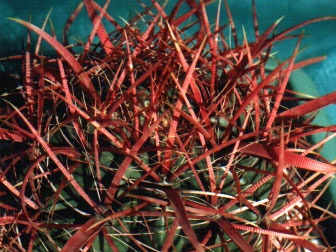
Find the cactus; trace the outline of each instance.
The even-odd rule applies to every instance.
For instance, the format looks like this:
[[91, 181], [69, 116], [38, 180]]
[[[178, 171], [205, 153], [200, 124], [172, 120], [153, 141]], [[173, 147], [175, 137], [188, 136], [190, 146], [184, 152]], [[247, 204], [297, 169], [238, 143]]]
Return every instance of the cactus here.
[[[92, 0], [84, 0], [68, 20], [62, 43], [53, 35], [24, 20], [10, 18], [27, 28], [54, 48], [57, 56], [46, 56], [39, 53], [40, 43], [36, 45], [35, 53], [31, 53], [29, 31], [25, 54], [20, 57], [23, 61], [22, 88], [14, 92], [2, 95], [3, 111], [0, 120], [0, 139], [8, 144], [1, 151], [1, 251], [95, 251], [290, 251], [300, 248], [312, 251], [332, 250], [323, 233], [321, 223], [335, 215], [315, 204], [323, 193], [336, 168], [318, 153], [325, 143], [332, 139], [336, 126], [319, 126], [312, 122], [315, 112], [334, 101], [336, 94], [332, 93], [320, 98], [312, 98], [302, 94], [296, 94], [288, 88], [288, 81], [293, 70], [321, 61], [322, 57], [295, 62], [303, 35], [293, 35], [293, 31], [313, 22], [336, 19], [330, 16], [311, 20], [276, 34], [277, 21], [262, 33], [258, 30], [256, 10], [253, 4], [256, 41], [249, 42], [243, 33], [242, 40], [237, 34], [228, 3], [219, 1], [176, 1], [172, 9], [154, 0], [149, 5], [139, 4], [142, 8], [136, 16], [124, 24], [118, 24], [106, 11], [109, 1], [102, 7]], [[92, 30], [86, 43], [68, 44], [67, 31], [84, 5], [92, 23]], [[289, 39], [298, 40], [291, 57], [269, 70], [265, 64], [274, 59], [272, 48], [274, 44]], [[218, 10], [225, 8], [229, 22], [221, 25], [220, 10], [213, 25], [208, 18], [207, 7], [218, 3]], [[310, 136], [324, 133], [326, 138], [314, 144], [309, 141]], [[115, 27], [109, 31], [102, 19]], [[231, 31], [233, 37], [228, 37], [227, 28]]]

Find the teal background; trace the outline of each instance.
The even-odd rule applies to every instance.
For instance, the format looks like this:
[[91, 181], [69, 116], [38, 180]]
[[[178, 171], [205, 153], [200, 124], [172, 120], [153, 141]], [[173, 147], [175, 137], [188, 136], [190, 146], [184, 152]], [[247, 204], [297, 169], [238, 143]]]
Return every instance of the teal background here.
[[[61, 36], [65, 22], [80, 1], [76, 0], [51, 0], [47, 1], [39, 0], [19, 0], [15, 1], [7, 0], [0, 0], [0, 58], [21, 53], [23, 40], [24, 42], [27, 35], [26, 31], [22, 26], [5, 18], [14, 17], [29, 20], [37, 26], [41, 26], [48, 12], [52, 9], [50, 19], [59, 39]], [[336, 90], [336, 21], [328, 21], [310, 25], [298, 31], [297, 34], [304, 30], [306, 36], [302, 43], [301, 48], [305, 48], [297, 59], [304, 59], [324, 55], [328, 58], [323, 62], [307, 67], [294, 75], [290, 84], [297, 90], [302, 90], [316, 96], [328, 93]], [[336, 16], [336, 0], [256, 0], [260, 29], [261, 33], [279, 18], [284, 17], [277, 29], [279, 32], [291, 26], [312, 18], [324, 16]], [[252, 18], [251, 0], [228, 0], [239, 35], [243, 32], [243, 26], [247, 33], [249, 41], [253, 41], [254, 37]], [[139, 8], [136, 0], [112, 0], [108, 11], [120, 24], [124, 24], [123, 18], [127, 20], [136, 13]], [[81, 40], [85, 41], [91, 28], [90, 22], [84, 10], [76, 21], [70, 31], [70, 37], [74, 40]], [[336, 124], [336, 109], [334, 104], [324, 109], [318, 118], [318, 122], [327, 125]], [[278, 52], [277, 57], [282, 60], [291, 55], [294, 49], [295, 41], [281, 42], [276, 48]], [[334, 160], [336, 155], [336, 145], [333, 141], [323, 151], [330, 161]], [[215, 19], [217, 4], [212, 4], [208, 9], [211, 22]], [[0, 71], [10, 70], [13, 66], [6, 61], [0, 61]], [[336, 181], [331, 186], [328, 195], [336, 200]], [[222, 24], [227, 22], [226, 13], [223, 5], [221, 16]], [[49, 46], [43, 43], [44, 54], [53, 53]], [[169, 1], [170, 6], [176, 1]], [[104, 1], [96, 1], [102, 5]], [[51, 31], [49, 24], [47, 30]], [[336, 207], [334, 202], [334, 212]]]
[[[11, 21], [6, 19], [6, 17], [14, 17], [29, 20], [37, 26], [41, 26], [48, 12], [52, 9], [50, 19], [58, 37], [60, 40], [65, 22], [74, 9], [80, 2], [80, 0], [51, 0], [47, 1], [37, 0], [21, 0], [17, 1], [5, 0], [0, 0], [0, 42], [2, 46], [0, 48], [0, 57], [21, 53], [22, 41], [26, 39], [26, 33], [24, 28], [17, 24]], [[332, 0], [298, 0], [294, 1], [286, 0], [256, 0], [260, 27], [260, 30], [263, 31], [278, 19], [284, 17], [277, 30], [280, 31], [293, 25], [309, 19], [324, 16], [336, 16], [336, 1]], [[305, 58], [322, 55], [327, 55], [331, 58], [332, 62], [336, 61], [336, 21], [329, 21], [311, 25], [304, 28], [306, 37], [302, 43], [302, 48], [307, 47], [298, 58]], [[236, 25], [239, 34], [242, 34], [242, 27], [246, 30], [250, 40], [253, 40], [253, 30], [251, 4], [251, 0], [228, 0]], [[140, 9], [136, 0], [112, 0], [110, 5], [108, 11], [120, 24], [124, 24], [121, 18], [127, 19]], [[71, 29], [70, 34], [72, 38], [85, 40], [87, 34], [90, 29], [90, 24], [89, 20], [83, 10]], [[324, 75], [332, 74], [330, 68], [320, 73], [320, 68], [325, 67], [323, 63], [318, 64], [306, 70], [313, 78], [318, 80], [322, 93], [329, 92], [331, 83]], [[290, 42], [282, 43], [277, 49], [279, 49], [278, 58], [283, 59], [287, 57], [291, 54], [293, 49]], [[209, 19], [213, 21], [215, 19], [217, 4], [215, 3], [210, 5], [208, 9]], [[225, 9], [223, 6], [221, 14], [222, 25], [227, 21]], [[168, 5], [172, 6], [175, 1], [170, 0]], [[96, 1], [103, 6], [103, 0]], [[0, 67], [3, 67], [4, 62], [0, 62]], [[48, 46], [43, 48], [48, 51]], [[143, 2], [151, 2], [147, 0]]]
[[[51, 0], [47, 1], [35, 0], [21, 0], [17, 1], [5, 0], [0, 0], [0, 23], [1, 27], [0, 32], [0, 39], [1, 45], [0, 52], [2, 56], [18, 51], [17, 47], [21, 48], [21, 40], [26, 38], [26, 34], [21, 26], [14, 23], [6, 19], [6, 17], [14, 17], [26, 20], [30, 19], [33, 24], [40, 26], [48, 12], [52, 8], [51, 19], [59, 39], [66, 20], [81, 0]], [[293, 25], [311, 18], [336, 15], [336, 1], [332, 0], [298, 0], [294, 1], [286, 0], [275, 1], [269, 0], [256, 0], [259, 20], [261, 30], [264, 30], [280, 17], [284, 17], [279, 26], [278, 31], [282, 30]], [[310, 25], [304, 28], [305, 32], [308, 35], [302, 43], [303, 47], [309, 46], [306, 51], [302, 53], [303, 57], [322, 55], [326, 55], [332, 52], [336, 44], [335, 40], [336, 36], [336, 22], [331, 21]], [[232, 12], [235, 20], [238, 31], [241, 35], [243, 25], [251, 39], [253, 39], [253, 30], [251, 10], [251, 0], [228, 0]], [[139, 8], [136, 0], [112, 0], [108, 11], [119, 23], [124, 24], [120, 17], [127, 19], [135, 13]], [[84, 39], [88, 31], [89, 20], [85, 15], [81, 15], [71, 30], [71, 35], [76, 38], [80, 38]], [[216, 12], [217, 4], [212, 4], [209, 8], [209, 19], [214, 20]], [[290, 55], [291, 50], [281, 50], [280, 59]], [[223, 24], [227, 20], [225, 10], [223, 7], [221, 14]], [[102, 5], [104, 1], [100, 0], [96, 1]], [[175, 1], [170, 0], [169, 5], [171, 6]], [[144, 2], [151, 2], [148, 0]]]
[[[21, 0], [17, 1], [5, 0], [0, 0], [0, 58], [15, 54], [21, 54], [22, 44], [26, 37], [26, 30], [20, 25], [5, 18], [8, 17], [14, 17], [29, 20], [37, 26], [41, 26], [48, 12], [51, 10], [50, 19], [55, 30], [58, 38], [61, 39], [63, 28], [66, 20], [80, 2], [80, 0], [51, 0], [47, 1], [37, 0]], [[326, 61], [304, 69], [316, 84], [319, 92], [324, 94], [336, 89], [336, 85], [333, 80], [336, 78], [336, 21], [327, 21], [307, 26], [304, 29], [306, 36], [302, 43], [301, 48], [305, 48], [297, 59], [302, 59], [316, 56], [325, 55], [329, 57]], [[262, 32], [280, 17], [284, 17], [276, 31], [280, 31], [300, 22], [313, 18], [324, 16], [336, 16], [336, 0], [298, 0], [294, 1], [286, 0], [256, 0], [260, 29]], [[251, 0], [228, 0], [236, 25], [239, 35], [244, 27], [250, 41], [254, 39], [251, 5]], [[127, 20], [132, 16], [140, 9], [136, 0], [112, 0], [110, 5], [108, 11], [120, 24], [124, 24], [123, 18]], [[90, 29], [90, 22], [83, 9], [81, 14], [74, 24], [70, 32], [70, 37], [74, 40], [85, 40]], [[283, 42], [275, 49], [278, 51], [277, 58], [284, 59], [292, 54], [294, 41]], [[215, 2], [208, 7], [210, 21], [214, 21], [216, 13], [217, 5]], [[0, 64], [0, 72], [12, 66], [3, 60]], [[221, 20], [222, 24], [227, 23], [225, 8], [223, 7], [221, 13]], [[45, 43], [43, 47], [45, 53], [52, 51]], [[335, 112], [330, 110], [331, 118], [336, 118]], [[172, 6], [175, 1], [170, 0], [168, 5]], [[99, 0], [97, 2], [103, 5], [105, 1]], [[46, 31], [51, 31], [49, 24]], [[143, 2], [149, 3], [151, 1], [147, 0]]]

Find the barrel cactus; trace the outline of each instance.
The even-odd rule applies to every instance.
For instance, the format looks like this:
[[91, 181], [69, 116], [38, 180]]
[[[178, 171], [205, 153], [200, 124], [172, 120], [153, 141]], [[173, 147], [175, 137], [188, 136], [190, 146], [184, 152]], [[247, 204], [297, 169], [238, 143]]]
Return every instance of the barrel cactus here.
[[[317, 58], [296, 62], [303, 34], [293, 35], [294, 31], [309, 23], [333, 19], [328, 17], [308, 21], [278, 33], [275, 30], [280, 20], [261, 33], [258, 29], [256, 10], [254, 5], [255, 40], [250, 42], [244, 34], [237, 34], [228, 3], [219, 1], [174, 1], [174, 6], [154, 0], [146, 5], [140, 2], [138, 12], [134, 18], [122, 24], [117, 23], [106, 11], [109, 1], [102, 7], [92, 0], [84, 0], [69, 18], [62, 41], [27, 21], [10, 18], [29, 29], [25, 54], [17, 57], [23, 62], [22, 78], [16, 79], [23, 87], [2, 95], [2, 113], [0, 121], [0, 138], [3, 144], [1, 155], [1, 251], [113, 251], [290, 251], [300, 248], [312, 251], [332, 250], [321, 229], [321, 223], [334, 215], [317, 205], [316, 201], [323, 193], [336, 168], [318, 153], [331, 138], [336, 126], [324, 127], [312, 123], [313, 112], [333, 102], [335, 93], [319, 98], [313, 98], [292, 92], [287, 85], [292, 71], [323, 59]], [[72, 44], [68, 42], [67, 31], [84, 7], [92, 22], [92, 29], [86, 42]], [[287, 39], [298, 39], [290, 58], [272, 68], [266, 64], [273, 59], [272, 45]], [[39, 49], [40, 43], [31, 51], [30, 37], [35, 34], [55, 48], [56, 56], [43, 55]], [[209, 22], [207, 7], [218, 4], [217, 17], [213, 23]], [[327, 136], [313, 145], [309, 140], [311, 136], [322, 133]], [[222, 9], [226, 9], [226, 18], [222, 17]], [[114, 27], [110, 31], [106, 23]]]

